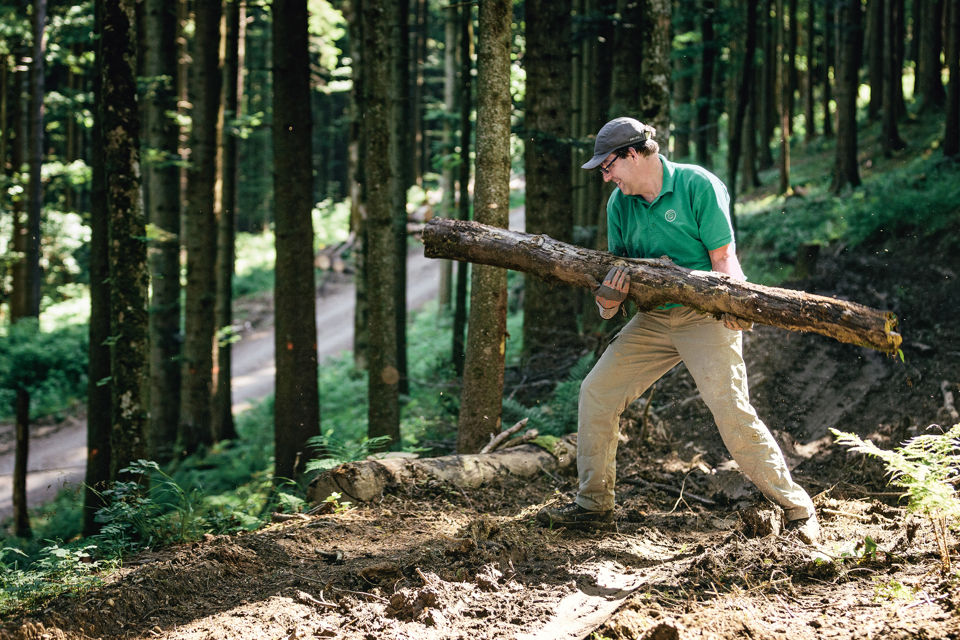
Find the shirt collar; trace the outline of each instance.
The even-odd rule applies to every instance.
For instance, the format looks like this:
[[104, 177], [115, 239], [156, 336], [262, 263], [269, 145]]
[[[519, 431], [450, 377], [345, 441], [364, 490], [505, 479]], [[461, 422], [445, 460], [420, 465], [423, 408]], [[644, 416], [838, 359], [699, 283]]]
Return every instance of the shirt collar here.
[[674, 191], [675, 181], [675, 165], [666, 159], [663, 155], [659, 155], [663, 169], [663, 176], [660, 196], [663, 196]]

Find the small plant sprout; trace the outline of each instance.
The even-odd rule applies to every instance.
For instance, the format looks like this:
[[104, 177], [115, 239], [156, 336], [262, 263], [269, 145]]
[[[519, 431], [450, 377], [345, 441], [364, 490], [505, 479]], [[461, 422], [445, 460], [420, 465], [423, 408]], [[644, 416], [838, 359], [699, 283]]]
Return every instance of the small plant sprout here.
[[345, 512], [351, 508], [351, 503], [348, 501], [340, 501], [342, 494], [338, 492], [332, 492], [328, 497], [324, 499], [323, 503], [330, 505], [331, 512], [336, 514]]
[[905, 489], [908, 510], [925, 516], [932, 524], [943, 570], [949, 572], [951, 565], [949, 536], [960, 524], [960, 504], [955, 485], [960, 478], [960, 422], [944, 433], [920, 435], [907, 441], [897, 448], [890, 450], [881, 449], [869, 440], [864, 440], [857, 435], [832, 429], [838, 443], [848, 447], [853, 451], [880, 458], [885, 464], [891, 485]]

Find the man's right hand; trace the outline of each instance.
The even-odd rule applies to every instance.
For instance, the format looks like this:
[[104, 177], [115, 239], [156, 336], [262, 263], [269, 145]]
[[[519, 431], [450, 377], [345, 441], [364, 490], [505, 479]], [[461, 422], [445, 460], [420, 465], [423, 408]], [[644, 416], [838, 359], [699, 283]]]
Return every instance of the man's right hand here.
[[628, 273], [623, 267], [615, 266], [610, 269], [603, 282], [594, 292], [596, 302], [602, 309], [615, 312], [622, 302], [626, 299], [630, 284], [630, 278]]

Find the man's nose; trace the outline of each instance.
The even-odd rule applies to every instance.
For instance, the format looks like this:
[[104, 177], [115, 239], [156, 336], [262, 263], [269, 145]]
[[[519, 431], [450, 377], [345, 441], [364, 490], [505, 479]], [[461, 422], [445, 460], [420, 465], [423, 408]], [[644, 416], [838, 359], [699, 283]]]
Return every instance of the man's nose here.
[[610, 172], [606, 171], [607, 172], [602, 172], [601, 171], [604, 182], [608, 182], [612, 180], [612, 176]]

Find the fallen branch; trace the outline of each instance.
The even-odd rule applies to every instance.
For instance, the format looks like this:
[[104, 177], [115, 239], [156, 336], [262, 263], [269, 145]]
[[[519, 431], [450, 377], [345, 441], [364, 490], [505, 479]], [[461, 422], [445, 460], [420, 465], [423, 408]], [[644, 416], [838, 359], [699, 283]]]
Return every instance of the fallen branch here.
[[495, 450], [508, 438], [523, 428], [528, 422], [529, 418], [523, 418], [511, 427], [491, 437], [490, 442], [481, 449], [479, 453], [483, 454], [491, 452]]
[[759, 285], [736, 280], [719, 272], [690, 270], [663, 259], [630, 259], [561, 242], [544, 235], [533, 235], [467, 221], [433, 218], [424, 227], [423, 236], [426, 256], [479, 263], [530, 273], [548, 282], [591, 288], [616, 264], [626, 267], [631, 277], [630, 296], [641, 309], [651, 309], [672, 301], [718, 317], [725, 312], [758, 323], [798, 332], [814, 332], [844, 342], [872, 348], [887, 353], [896, 353], [902, 341], [900, 334], [896, 332], [897, 318], [892, 312], [873, 309], [856, 303], [799, 291]]

